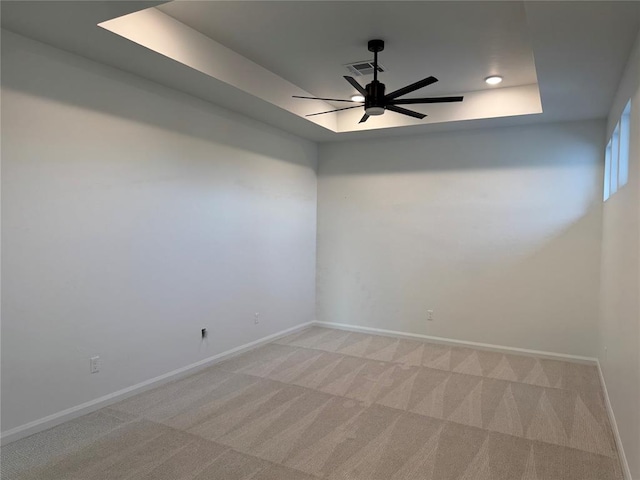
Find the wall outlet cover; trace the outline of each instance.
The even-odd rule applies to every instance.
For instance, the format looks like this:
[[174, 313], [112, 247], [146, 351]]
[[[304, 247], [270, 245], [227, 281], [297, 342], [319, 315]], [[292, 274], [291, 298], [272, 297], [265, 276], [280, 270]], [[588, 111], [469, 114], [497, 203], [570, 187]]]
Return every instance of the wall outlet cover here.
[[100, 357], [99, 356], [95, 356], [90, 358], [90, 373], [95, 374], [93, 373], [98, 373], [100, 370], [100, 366], [99, 361]]

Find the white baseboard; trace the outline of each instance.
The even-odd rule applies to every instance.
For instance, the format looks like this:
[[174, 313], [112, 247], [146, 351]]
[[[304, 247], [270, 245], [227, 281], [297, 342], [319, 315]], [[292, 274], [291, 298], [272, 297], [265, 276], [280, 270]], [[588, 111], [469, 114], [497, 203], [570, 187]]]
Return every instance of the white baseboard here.
[[624, 477], [624, 480], [633, 480], [631, 474], [630, 469], [625, 454], [622, 442], [613, 410], [610, 401], [603, 372], [599, 361], [597, 361], [597, 366], [604, 395], [606, 409], [613, 432], [614, 437], [617, 448], [622, 469]]
[[126, 388], [84, 403], [28, 423], [0, 433], [0, 445], [4, 445], [53, 427], [65, 422], [100, 409], [134, 395], [191, 374], [197, 371], [264, 344], [312, 325], [314, 322], [307, 322], [261, 338], [207, 358], [186, 366]]
[[513, 353], [557, 360], [589, 364], [598, 364], [598, 358], [527, 349], [459, 340], [422, 334], [402, 332], [361, 326], [328, 322], [314, 321], [312, 325], [343, 330], [397, 337], [427, 340], [434, 343], [459, 346], [464, 346], [504, 353]]

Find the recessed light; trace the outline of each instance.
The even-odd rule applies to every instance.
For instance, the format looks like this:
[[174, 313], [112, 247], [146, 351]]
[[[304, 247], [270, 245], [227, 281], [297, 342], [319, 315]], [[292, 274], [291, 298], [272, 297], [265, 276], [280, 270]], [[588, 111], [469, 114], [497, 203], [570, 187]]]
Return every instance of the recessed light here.
[[349, 98], [353, 101], [356, 102], [363, 102], [365, 99], [365, 97], [361, 95], [357, 94], [358, 95], [353, 95]]
[[485, 77], [485, 82], [490, 85], [496, 85], [502, 82], [503, 78], [500, 76], [490, 76], [486, 78]]

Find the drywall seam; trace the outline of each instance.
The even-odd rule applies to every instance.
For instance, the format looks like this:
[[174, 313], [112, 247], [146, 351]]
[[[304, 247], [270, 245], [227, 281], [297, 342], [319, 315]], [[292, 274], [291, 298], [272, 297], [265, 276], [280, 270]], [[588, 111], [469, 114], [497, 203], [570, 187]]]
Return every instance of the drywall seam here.
[[599, 374], [600, 381], [602, 389], [604, 395], [605, 405], [611, 427], [612, 427], [613, 434], [617, 449], [619, 458], [624, 476], [624, 480], [633, 480], [631, 474], [629, 465], [626, 458], [622, 441], [619, 432], [618, 427], [608, 393], [604, 376], [599, 360], [596, 361]]
[[360, 326], [329, 322], [315, 321], [312, 325], [351, 331], [376, 334], [390, 336], [422, 339], [437, 343], [452, 345], [459, 345], [505, 353], [512, 353], [528, 355], [543, 358], [589, 364], [598, 364], [597, 358], [543, 351], [474, 342], [414, 333], [403, 332]]
[[258, 347], [276, 339], [310, 326], [314, 322], [307, 322], [272, 334], [212, 356], [186, 366], [115, 392], [47, 416], [14, 428], [0, 434], [0, 444], [5, 445], [23, 438], [100, 409], [116, 402], [186, 376], [194, 373], [199, 370]]

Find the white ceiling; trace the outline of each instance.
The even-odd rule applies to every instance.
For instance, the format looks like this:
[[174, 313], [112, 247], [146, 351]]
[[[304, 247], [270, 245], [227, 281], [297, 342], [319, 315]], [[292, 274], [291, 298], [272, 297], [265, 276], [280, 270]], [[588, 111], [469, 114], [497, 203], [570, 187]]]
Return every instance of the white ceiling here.
[[544, 114], [435, 124], [408, 123], [404, 128], [336, 134], [256, 96], [97, 27], [99, 23], [164, 2], [112, 2], [2, 1], [2, 27], [158, 82], [313, 140], [325, 141], [461, 128], [605, 117], [640, 24], [640, 2], [591, 1], [495, 2], [242, 2], [182, 2], [164, 5], [158, 8], [265, 68], [314, 95], [343, 96], [353, 92], [343, 79], [342, 63], [367, 59], [366, 40], [381, 36], [388, 44], [380, 59], [389, 70], [381, 78], [390, 90], [432, 74], [442, 81], [419, 92], [420, 96], [456, 93], [488, 88], [480, 82], [483, 77], [498, 70], [505, 76], [505, 87], [538, 82]]
[[[157, 8], [165, 13], [310, 92], [322, 97], [347, 98], [356, 91], [341, 77], [350, 74], [342, 65], [357, 61], [374, 59], [367, 49], [367, 40], [380, 38], [386, 41], [385, 50], [380, 53], [380, 61], [388, 71], [379, 76], [391, 91], [431, 75], [436, 76], [440, 82], [416, 92], [411, 96], [445, 95], [491, 88], [483, 80], [492, 73], [504, 76], [503, 88], [537, 83], [523, 3], [518, 1], [504, 2], [344, 2], [308, 1], [304, 2], [276, 1], [209, 2], [173, 1]], [[360, 83], [368, 83], [373, 76], [366, 76]]]

